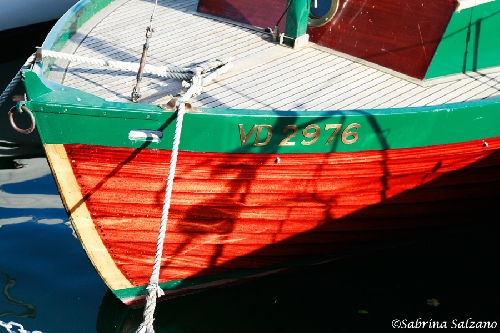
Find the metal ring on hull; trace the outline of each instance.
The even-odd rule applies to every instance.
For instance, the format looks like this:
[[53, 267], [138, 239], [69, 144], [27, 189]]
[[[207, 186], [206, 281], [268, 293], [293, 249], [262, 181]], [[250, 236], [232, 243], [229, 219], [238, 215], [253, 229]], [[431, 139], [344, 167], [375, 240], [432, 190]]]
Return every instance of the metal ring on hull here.
[[[336, 13], [338, 9], [339, 5], [339, 0], [317, 0], [318, 6], [317, 10], [313, 7], [315, 2], [311, 1], [311, 7], [308, 22], [308, 26], [313, 27], [318, 27], [323, 25], [330, 21]], [[325, 10], [328, 5], [330, 6], [327, 11]]]
[[14, 120], [13, 111], [18, 108], [15, 106], [13, 106], [8, 113], [9, 115], [10, 122], [13, 129], [20, 133], [25, 134], [30, 134], [35, 129], [36, 123], [35, 119], [31, 111], [24, 105], [23, 105], [19, 108], [19, 112], [27, 112], [31, 119], [31, 124], [30, 128], [26, 129], [22, 129], [17, 126]]

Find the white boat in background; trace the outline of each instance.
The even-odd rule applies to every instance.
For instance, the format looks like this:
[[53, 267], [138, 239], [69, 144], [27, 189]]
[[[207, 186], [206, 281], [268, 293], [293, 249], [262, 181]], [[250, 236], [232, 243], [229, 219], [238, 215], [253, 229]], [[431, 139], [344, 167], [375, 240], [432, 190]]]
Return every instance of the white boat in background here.
[[5, 30], [12, 29], [53, 20], [60, 18], [67, 10], [77, 2], [77, 0], [24, 0], [20, 1], [4, 0], [0, 0], [0, 32]]

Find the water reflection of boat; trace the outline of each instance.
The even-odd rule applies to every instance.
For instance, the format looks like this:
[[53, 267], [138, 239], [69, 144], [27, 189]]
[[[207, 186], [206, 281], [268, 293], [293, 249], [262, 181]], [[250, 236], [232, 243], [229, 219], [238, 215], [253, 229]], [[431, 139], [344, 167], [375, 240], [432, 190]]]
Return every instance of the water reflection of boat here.
[[[56, 208], [63, 208], [62, 202], [59, 195], [55, 194], [37, 194], [36, 183], [45, 177], [52, 179], [49, 166], [45, 157], [27, 158], [15, 157], [13, 158], [1, 158], [0, 163], [4, 165], [0, 170], [0, 187], [4, 188], [0, 190], [0, 207], [9, 208], [20, 209], [41, 208], [45, 209]], [[29, 188], [31, 193], [10, 193], [4, 189], [10, 185], [14, 188], [15, 184], [27, 183], [28, 182], [34, 183]], [[47, 191], [47, 188], [39, 188], [43, 191]]]
[[[47, 162], [45, 157], [39, 157], [27, 158], [24, 156], [13, 156], [11, 157], [0, 157], [0, 228], [6, 225], [30, 222], [34, 222], [46, 224], [58, 224], [67, 222], [67, 218], [55, 218], [53, 217], [62, 214], [53, 214], [54, 210], [63, 210], [64, 207], [55, 187], [53, 185], [53, 179]], [[52, 189], [54, 193], [44, 193]]]
[[[495, 124], [500, 116], [499, 57], [498, 43], [491, 40], [498, 23], [499, 2], [491, 2], [457, 11], [457, 0], [425, 0], [416, 4], [387, 1], [332, 1], [324, 17], [309, 18], [309, 1], [273, 2], [262, 12], [263, 1], [227, 1], [223, 3], [209, 0], [177, 2], [162, 0], [157, 14], [164, 17], [157, 29], [171, 32], [167, 59], [153, 58], [152, 63], [179, 62], [175, 71], [229, 52], [236, 56], [234, 70], [205, 90], [184, 117], [177, 179], [174, 184], [159, 285], [169, 297], [276, 272], [286, 268], [325, 261], [342, 252], [380, 242], [413, 238], [489, 217], [500, 194], [498, 181], [500, 134]], [[113, 292], [127, 304], [143, 301], [154, 255], [165, 185], [172, 154], [176, 115], [165, 95], [182, 88], [178, 81], [144, 77], [141, 101], [156, 105], [125, 103], [136, 77], [119, 71], [109, 76], [89, 65], [59, 62], [48, 61], [47, 57], [65, 57], [50, 51], [63, 49], [78, 55], [108, 57], [107, 65], [121, 65], [111, 60], [139, 60], [130, 53], [132, 43], [140, 49], [143, 37], [130, 38], [138, 15], [128, 15], [144, 8], [149, 14], [154, 4], [141, 1], [80, 1], [51, 31], [32, 70], [23, 72], [28, 100], [17, 105], [20, 111], [33, 112], [46, 151], [66, 205], [81, 240], [95, 266]], [[249, 26], [272, 26], [286, 10], [285, 34], [274, 35], [286, 48], [270, 41], [271, 35]], [[217, 61], [194, 69], [197, 74], [208, 67], [227, 68], [227, 61]], [[458, 39], [466, 54], [455, 52]], [[308, 44], [306, 30], [315, 44]], [[188, 92], [198, 83], [196, 75]], [[46, 77], [73, 87], [58, 85]], [[186, 104], [173, 104], [182, 110]]]

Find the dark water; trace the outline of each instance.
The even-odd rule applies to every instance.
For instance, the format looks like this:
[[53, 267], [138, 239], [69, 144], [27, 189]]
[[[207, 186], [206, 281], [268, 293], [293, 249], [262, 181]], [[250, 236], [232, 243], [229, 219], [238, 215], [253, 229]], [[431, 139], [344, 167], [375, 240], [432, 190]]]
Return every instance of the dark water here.
[[[239, 285], [211, 290], [162, 302], [157, 307], [156, 332], [384, 332], [390, 330], [395, 319], [416, 324], [428, 321], [452, 327], [468, 320], [500, 322], [499, 256], [500, 252], [498, 217], [492, 216], [490, 221], [477, 221], [477, 227], [434, 237], [417, 243], [341, 260], [333, 263], [255, 280]], [[7, 113], [13, 102], [8, 101], [0, 110], [0, 291], [0, 321], [20, 323], [29, 332], [37, 330], [44, 333], [75, 332], [134, 332], [142, 318], [142, 310], [127, 309], [110, 293], [88, 260], [78, 240], [74, 237], [36, 133], [27, 136], [15, 133], [8, 124]], [[12, 53], [0, 60], [0, 91], [4, 88], [32, 50], [21, 51], [13, 60]], [[38, 33], [40, 40], [31, 40], [32, 46], [40, 44], [46, 32], [42, 28]], [[440, 306], [428, 306], [428, 299], [436, 299]], [[0, 325], [0, 332], [8, 331]], [[16, 93], [23, 94], [20, 87]]]

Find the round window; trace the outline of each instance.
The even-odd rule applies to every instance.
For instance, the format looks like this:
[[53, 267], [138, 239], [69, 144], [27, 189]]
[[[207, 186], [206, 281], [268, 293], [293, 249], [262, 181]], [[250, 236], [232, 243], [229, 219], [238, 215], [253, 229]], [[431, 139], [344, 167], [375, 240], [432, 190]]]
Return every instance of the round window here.
[[337, 11], [339, 2], [338, 0], [311, 0], [310, 14], [309, 15], [308, 25], [313, 27], [317, 27], [325, 24], [331, 20], [331, 19]]

